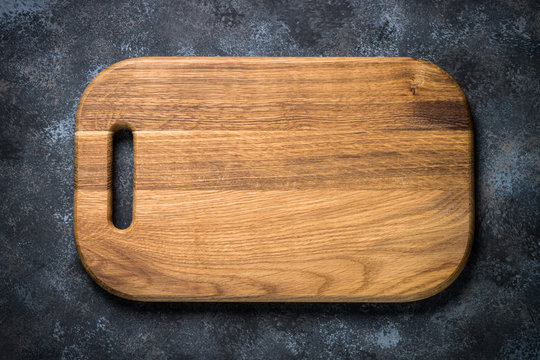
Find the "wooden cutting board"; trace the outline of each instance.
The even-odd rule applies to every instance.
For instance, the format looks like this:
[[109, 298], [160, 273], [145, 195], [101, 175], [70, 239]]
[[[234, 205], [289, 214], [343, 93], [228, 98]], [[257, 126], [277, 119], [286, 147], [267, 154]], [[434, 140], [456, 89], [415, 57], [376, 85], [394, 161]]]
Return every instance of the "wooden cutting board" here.
[[[429, 297], [447, 287], [461, 271], [470, 251], [473, 228], [473, 142], [470, 115], [465, 96], [453, 79], [440, 68], [427, 62], [409, 58], [189, 58], [172, 57], [127, 59], [104, 70], [89, 84], [80, 101], [76, 115], [74, 221], [76, 244], [83, 264], [95, 281], [108, 291], [125, 298], [152, 301], [360, 301], [397, 302]], [[131, 128], [134, 140], [134, 191], [133, 222], [127, 230], [116, 229], [111, 220], [111, 143], [114, 130]]]

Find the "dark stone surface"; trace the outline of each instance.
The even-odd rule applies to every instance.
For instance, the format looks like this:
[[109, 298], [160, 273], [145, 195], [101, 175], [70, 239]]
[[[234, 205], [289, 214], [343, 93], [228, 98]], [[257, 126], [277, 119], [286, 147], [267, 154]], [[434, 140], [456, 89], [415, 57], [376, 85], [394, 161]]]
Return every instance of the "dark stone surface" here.
[[115, 226], [120, 229], [127, 229], [132, 222], [133, 208], [133, 135], [131, 131], [127, 129], [116, 130], [113, 136], [112, 169], [112, 221]]
[[[540, 134], [540, 3], [533, 0], [481, 1], [328, 1], [313, 3], [238, 0], [230, 3], [222, 1], [185, 2], [169, 1], [24, 1], [1, 1], [0, 22], [0, 358], [64, 358], [68, 359], [163, 358], [270, 358], [378, 358], [479, 358], [540, 358], [539, 304]], [[428, 60], [448, 71], [462, 86], [471, 104], [476, 136], [476, 236], [471, 258], [462, 275], [446, 291], [424, 301], [401, 304], [245, 304], [139, 303], [116, 298], [95, 285], [78, 261], [72, 230], [74, 112], [80, 95], [90, 80], [103, 68], [122, 59], [146, 55], [329, 56], [411, 56]]]

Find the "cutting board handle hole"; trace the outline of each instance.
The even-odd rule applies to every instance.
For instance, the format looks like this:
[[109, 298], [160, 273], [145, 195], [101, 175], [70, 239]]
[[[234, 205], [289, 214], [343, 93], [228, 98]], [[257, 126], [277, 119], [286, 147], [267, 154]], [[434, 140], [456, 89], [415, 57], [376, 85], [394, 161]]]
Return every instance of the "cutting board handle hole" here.
[[126, 229], [131, 225], [133, 216], [133, 135], [131, 130], [126, 128], [116, 130], [113, 134], [112, 143], [112, 160], [111, 164], [112, 178], [112, 221], [115, 227], [119, 229]]

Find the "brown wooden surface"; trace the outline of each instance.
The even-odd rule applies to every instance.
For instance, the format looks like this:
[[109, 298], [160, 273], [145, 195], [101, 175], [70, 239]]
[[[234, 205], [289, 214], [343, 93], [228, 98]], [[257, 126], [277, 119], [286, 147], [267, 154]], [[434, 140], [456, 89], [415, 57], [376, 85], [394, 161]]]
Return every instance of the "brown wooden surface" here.
[[[408, 58], [172, 58], [134, 58], [112, 65], [97, 76], [83, 93], [76, 115], [75, 152], [75, 236], [81, 260], [92, 277], [108, 291], [129, 299], [162, 301], [408, 301], [430, 296], [447, 287], [464, 267], [471, 245], [473, 228], [472, 133], [469, 111], [463, 92], [448, 74], [430, 63]], [[111, 148], [113, 131], [126, 126], [134, 131], [134, 205], [132, 225], [123, 231], [114, 227], [111, 220]]]

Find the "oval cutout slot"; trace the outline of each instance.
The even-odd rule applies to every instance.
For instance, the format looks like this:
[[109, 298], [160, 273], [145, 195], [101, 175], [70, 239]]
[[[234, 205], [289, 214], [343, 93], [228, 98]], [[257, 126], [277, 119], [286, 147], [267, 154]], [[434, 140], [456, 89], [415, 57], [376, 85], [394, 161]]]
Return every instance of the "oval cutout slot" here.
[[114, 132], [112, 145], [112, 221], [115, 227], [119, 229], [125, 229], [131, 226], [133, 214], [133, 135], [131, 130], [127, 129], [121, 129]]

